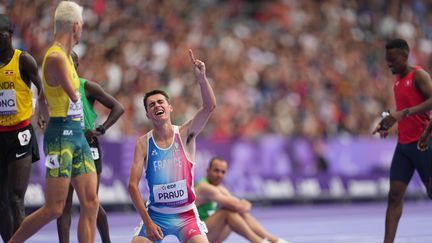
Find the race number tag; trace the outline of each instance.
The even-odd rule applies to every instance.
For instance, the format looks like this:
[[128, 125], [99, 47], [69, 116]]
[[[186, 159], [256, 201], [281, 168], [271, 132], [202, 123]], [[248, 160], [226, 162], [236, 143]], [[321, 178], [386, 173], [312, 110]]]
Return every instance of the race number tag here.
[[187, 201], [188, 197], [186, 182], [186, 180], [180, 180], [182, 181], [178, 181], [171, 183], [158, 185], [154, 185], [153, 188], [153, 192], [154, 198], [156, 203], [168, 203], [183, 202]]
[[0, 115], [12, 115], [17, 113], [16, 93], [16, 91], [14, 90], [0, 90]]
[[55, 169], [60, 167], [59, 162], [59, 155], [47, 155], [46, 160], [45, 158], [45, 163], [46, 167], [50, 168], [51, 169]]
[[67, 115], [72, 117], [75, 118], [81, 118], [82, 114], [83, 114], [82, 109], [82, 103], [81, 98], [79, 93], [77, 91], [76, 95], [78, 96], [78, 100], [77, 102], [73, 102], [69, 97], [69, 105]]
[[24, 146], [29, 144], [31, 138], [31, 134], [29, 129], [27, 129], [23, 131], [18, 133], [18, 138], [21, 146]]
[[100, 158], [99, 151], [97, 148], [94, 148], [92, 147], [90, 148], [93, 160], [98, 160]]

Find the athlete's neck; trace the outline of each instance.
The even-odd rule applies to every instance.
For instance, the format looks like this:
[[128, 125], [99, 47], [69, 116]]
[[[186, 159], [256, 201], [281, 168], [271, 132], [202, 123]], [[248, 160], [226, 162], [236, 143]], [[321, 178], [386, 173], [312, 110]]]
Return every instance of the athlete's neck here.
[[14, 49], [13, 48], [9, 48], [5, 50], [2, 54], [1, 56], [0, 54], [0, 68], [8, 64], [12, 58], [14, 53]]
[[54, 44], [58, 46], [68, 55], [70, 55], [73, 47], [74, 46], [72, 38], [65, 34], [61, 35], [56, 35], [54, 40]]
[[406, 76], [414, 67], [412, 66], [407, 65], [405, 69], [406, 70], [404, 70], [399, 73], [399, 77], [402, 78]]
[[171, 139], [173, 136], [174, 130], [173, 125], [166, 123], [165, 124], [159, 127], [155, 127], [153, 130], [153, 137], [156, 138], [154, 139], [159, 141], [164, 140]]

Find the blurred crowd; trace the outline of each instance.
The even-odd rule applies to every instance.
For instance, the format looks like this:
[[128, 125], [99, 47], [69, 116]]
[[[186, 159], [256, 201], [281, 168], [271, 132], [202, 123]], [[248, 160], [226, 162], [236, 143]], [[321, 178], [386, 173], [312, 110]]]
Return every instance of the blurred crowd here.
[[[264, 134], [273, 133], [289, 136], [301, 136], [313, 139], [344, 135], [353, 136], [370, 136], [381, 112], [394, 106], [392, 88], [393, 78], [384, 58], [384, 48], [386, 40], [396, 37], [406, 38], [411, 46], [410, 61], [428, 70], [431, 64], [432, 41], [432, 15], [428, 14], [432, 7], [430, 1], [408, 0], [330, 0], [326, 1], [312, 0], [219, 0], [75, 0], [85, 7], [84, 17], [85, 22], [82, 40], [75, 50], [81, 58], [79, 76], [98, 82], [125, 106], [126, 111], [122, 118], [108, 133], [111, 139], [142, 134], [150, 128], [142, 103], [143, 93], [160, 87], [168, 92], [174, 105], [174, 124], [192, 116], [201, 102], [197, 83], [193, 78], [187, 52], [189, 48], [193, 49], [196, 57], [206, 62], [208, 76], [216, 93], [218, 106], [202, 136], [215, 141], [243, 138], [253, 139]], [[15, 27], [14, 45], [31, 53], [40, 65], [53, 36], [53, 15], [57, 0], [7, 0], [0, 4], [0, 10], [12, 18]], [[106, 113], [103, 108], [98, 107], [100, 113]]]

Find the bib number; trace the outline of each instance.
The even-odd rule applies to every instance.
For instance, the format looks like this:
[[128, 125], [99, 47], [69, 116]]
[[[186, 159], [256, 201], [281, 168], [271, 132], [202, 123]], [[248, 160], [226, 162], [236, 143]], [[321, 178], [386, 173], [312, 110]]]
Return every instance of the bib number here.
[[100, 158], [99, 151], [97, 148], [94, 148], [92, 147], [90, 148], [93, 160], [98, 160]]
[[56, 169], [60, 167], [59, 160], [59, 155], [47, 155], [46, 160], [45, 158], [45, 163], [46, 167], [50, 168], [51, 169]]
[[4, 116], [7, 115], [12, 115], [17, 113], [16, 90], [0, 90], [0, 115]]
[[24, 146], [29, 144], [31, 138], [31, 134], [29, 129], [27, 129], [23, 131], [18, 133], [18, 138], [21, 146]]

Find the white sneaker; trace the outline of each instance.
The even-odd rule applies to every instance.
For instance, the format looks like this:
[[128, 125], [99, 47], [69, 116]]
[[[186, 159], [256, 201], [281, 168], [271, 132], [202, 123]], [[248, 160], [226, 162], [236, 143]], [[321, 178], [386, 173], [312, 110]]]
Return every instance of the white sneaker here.
[[290, 242], [281, 238], [278, 238], [276, 243], [290, 243]]
[[261, 242], [262, 243], [271, 243], [271, 242], [264, 238]]

